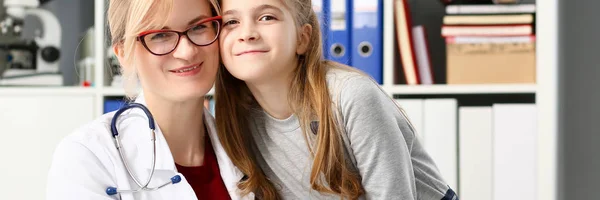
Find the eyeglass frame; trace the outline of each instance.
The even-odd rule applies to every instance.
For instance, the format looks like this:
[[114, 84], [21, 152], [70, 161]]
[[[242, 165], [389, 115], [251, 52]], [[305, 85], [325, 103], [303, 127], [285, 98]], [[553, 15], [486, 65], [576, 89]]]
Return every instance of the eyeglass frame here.
[[[203, 19], [193, 25], [186, 30], [182, 32], [174, 30], [150, 30], [139, 33], [137, 37], [136, 36], [136, 40], [142, 43], [146, 50], [152, 54], [157, 56], [161, 56], [169, 54], [173, 52], [178, 46], [181, 40], [182, 35], [185, 35], [189, 41], [193, 44], [197, 46], [207, 46], [213, 44], [218, 38], [222, 27], [222, 16], [213, 16], [215, 17], [211, 17]], [[144, 38], [146, 36], [153, 33], [158, 33], [160, 32], [173, 32], [178, 34], [177, 42], [176, 43], [172, 50], [168, 51], [167, 53], [159, 54], [152, 52], [149, 47], [148, 47]], [[214, 21], [218, 23], [217, 28], [216, 37], [210, 42], [206, 44], [200, 45], [193, 42], [187, 34], [189, 31], [198, 25], [204, 23], [208, 22], [210, 21]]]

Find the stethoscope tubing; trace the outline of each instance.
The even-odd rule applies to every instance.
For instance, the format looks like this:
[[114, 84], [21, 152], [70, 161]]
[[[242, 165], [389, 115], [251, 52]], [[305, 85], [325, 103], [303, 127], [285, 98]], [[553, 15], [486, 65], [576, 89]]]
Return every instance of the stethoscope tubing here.
[[[170, 181], [163, 184], [157, 187], [147, 187], [151, 181], [155, 171], [156, 163], [156, 135], [154, 119], [152, 115], [148, 109], [144, 105], [137, 103], [129, 103], [123, 107], [118, 110], [113, 117], [111, 121], [111, 131], [116, 147], [119, 151], [119, 155], [123, 163], [128, 174], [136, 184], [139, 188], [135, 190], [119, 190], [115, 187], [108, 187], [105, 192], [109, 195], [113, 195], [119, 193], [123, 193], [145, 191], [154, 191], [159, 189], [167, 185], [172, 184], [178, 183], [181, 181], [181, 177], [178, 175], [173, 176]], [[134, 108], [138, 108], [144, 111], [148, 119], [149, 125], [150, 130], [152, 135], [153, 149], [152, 166], [149, 178], [144, 184], [134, 176], [129, 164], [124, 156], [124, 154], [117, 127], [117, 120], [120, 115], [125, 111]]]

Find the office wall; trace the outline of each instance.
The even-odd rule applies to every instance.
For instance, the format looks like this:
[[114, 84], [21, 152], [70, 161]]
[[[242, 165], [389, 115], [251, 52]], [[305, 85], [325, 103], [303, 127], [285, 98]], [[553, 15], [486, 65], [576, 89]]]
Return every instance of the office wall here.
[[561, 200], [574, 199], [599, 199], [598, 194], [600, 174], [600, 65], [600, 16], [598, 12], [600, 1], [586, 0], [569, 0], [567, 1], [559, 1], [559, 38], [560, 64], [561, 72], [559, 76], [560, 82], [560, 118], [559, 167], [559, 196]]

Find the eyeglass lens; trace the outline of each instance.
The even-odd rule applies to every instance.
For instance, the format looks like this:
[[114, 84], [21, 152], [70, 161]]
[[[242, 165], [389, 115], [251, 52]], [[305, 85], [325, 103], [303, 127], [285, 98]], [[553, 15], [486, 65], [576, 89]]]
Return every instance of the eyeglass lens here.
[[[162, 32], [151, 33], [143, 37], [144, 42], [147, 46], [148, 50], [155, 54], [165, 54], [170, 52], [175, 49], [178, 43], [180, 38], [178, 33], [173, 31], [166, 31]], [[216, 40], [218, 34], [218, 30], [220, 25], [218, 21], [214, 20], [213, 21], [209, 21], [198, 24], [190, 28], [186, 33], [189, 40], [196, 45], [201, 46], [208, 45]]]

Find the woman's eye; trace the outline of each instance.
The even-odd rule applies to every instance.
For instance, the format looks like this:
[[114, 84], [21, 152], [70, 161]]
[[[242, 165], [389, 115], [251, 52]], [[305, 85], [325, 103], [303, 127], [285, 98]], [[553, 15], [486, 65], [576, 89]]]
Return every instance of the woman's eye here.
[[276, 18], [272, 16], [268, 15], [264, 15], [266, 16], [262, 16], [259, 20], [260, 21], [264, 21], [275, 20]]
[[235, 20], [228, 20], [230, 21], [226, 21], [224, 24], [224, 26], [233, 25], [234, 24], [238, 24], [239, 22]]
[[202, 30], [208, 27], [207, 26], [206, 24], [201, 24], [199, 25], [198, 25], [192, 28], [193, 31], [197, 31]]
[[167, 38], [169, 34], [165, 33], [157, 33], [152, 35], [151, 36], [151, 40], [159, 40]]

